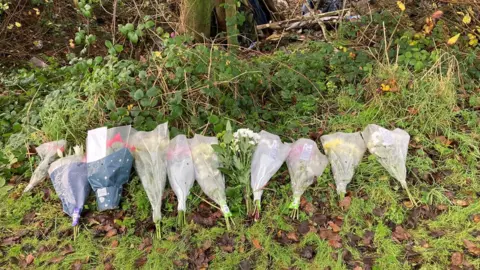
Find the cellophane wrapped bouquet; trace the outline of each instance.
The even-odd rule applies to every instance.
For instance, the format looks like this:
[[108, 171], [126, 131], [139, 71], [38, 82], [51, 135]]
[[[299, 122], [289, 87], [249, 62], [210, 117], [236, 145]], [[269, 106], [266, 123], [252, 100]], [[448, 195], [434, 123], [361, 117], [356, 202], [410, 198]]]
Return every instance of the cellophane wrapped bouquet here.
[[244, 191], [244, 196], [247, 215], [253, 214], [252, 193], [250, 182], [250, 170], [252, 162], [252, 157], [260, 136], [256, 133], [249, 129], [238, 129], [234, 134], [229, 123], [227, 123], [227, 129], [219, 135], [221, 141], [220, 145], [213, 147], [219, 157], [221, 168], [220, 170], [227, 176], [231, 186], [238, 187]]
[[108, 129], [107, 127], [103, 127], [88, 131], [87, 142], [87, 162], [88, 180], [96, 195], [98, 210], [101, 211], [118, 208], [124, 184], [128, 182], [134, 158], [131, 153], [133, 147], [128, 144], [131, 133], [131, 126], [122, 126]]
[[74, 149], [74, 154], [62, 158], [52, 163], [49, 168], [48, 171], [55, 190], [62, 204], [63, 211], [71, 217], [72, 217], [72, 225], [74, 229], [74, 239], [76, 239], [78, 232], [78, 226], [81, 213], [87, 197], [91, 189], [87, 179], [87, 166], [85, 162], [85, 158], [82, 147], [76, 146]]
[[291, 179], [293, 194], [293, 200], [288, 208], [292, 209], [291, 216], [293, 218], [299, 219], [299, 206], [301, 197], [305, 191], [314, 181], [316, 177], [321, 176], [323, 172], [328, 164], [328, 160], [319, 150], [316, 143], [309, 139], [302, 138], [298, 140], [291, 145], [291, 149], [286, 161]]
[[64, 140], [57, 141], [45, 143], [35, 148], [37, 153], [40, 157], [41, 161], [38, 166], [33, 173], [28, 185], [26, 187], [23, 192], [27, 192], [33, 189], [37, 185], [44, 180], [45, 180], [48, 175], [48, 171], [50, 164], [58, 158], [63, 156], [63, 153], [68, 143]]
[[359, 132], [353, 133], [345, 133], [340, 132], [322, 136], [321, 141], [326, 154], [331, 164], [334, 178], [336, 183], [337, 193], [342, 197], [345, 195], [347, 186], [353, 178], [356, 167], [359, 165], [366, 150], [365, 144]]
[[370, 153], [374, 155], [380, 163], [390, 174], [393, 177], [397, 180], [406, 191], [412, 203], [416, 203], [409, 191], [406, 181], [407, 174], [406, 161], [410, 137], [408, 133], [401, 129], [396, 129], [391, 131], [374, 124], [371, 124], [366, 127], [362, 133], [362, 136]]
[[193, 186], [195, 179], [195, 170], [191, 152], [186, 135], [178, 135], [171, 140], [167, 149], [167, 170], [169, 182], [177, 198], [178, 204], [177, 208], [178, 212], [177, 217], [177, 224], [179, 228], [183, 227], [186, 222], [186, 218], [185, 214], [186, 210], [186, 204], [187, 198], [190, 193], [190, 190]]
[[227, 204], [225, 190], [225, 180], [223, 175], [219, 169], [220, 165], [218, 157], [211, 145], [218, 145], [218, 139], [215, 137], [208, 137], [196, 134], [189, 142], [195, 169], [195, 173], [196, 179], [204, 193], [217, 204], [218, 204], [225, 218], [227, 229], [230, 230], [230, 223], [232, 215]]
[[254, 219], [257, 220], [260, 218], [261, 204], [261, 198], [263, 193], [263, 189], [276, 172], [277, 172], [285, 161], [290, 151], [290, 145], [282, 142], [279, 136], [264, 131], [260, 131], [259, 136], [260, 138], [253, 155], [251, 170], [251, 188], [253, 192], [254, 202], [255, 207], [254, 210]]
[[161, 238], [161, 229], [160, 225], [161, 217], [161, 210], [163, 194], [165, 189], [167, 173], [166, 153], [169, 142], [169, 138], [168, 123], [164, 123], [156, 127], [153, 131], [147, 132], [133, 130], [130, 138], [131, 140], [129, 145], [133, 146], [132, 150], [135, 161], [134, 166], [145, 190], [148, 198], [152, 207], [153, 216], [153, 220], [156, 226], [156, 232], [157, 238]]

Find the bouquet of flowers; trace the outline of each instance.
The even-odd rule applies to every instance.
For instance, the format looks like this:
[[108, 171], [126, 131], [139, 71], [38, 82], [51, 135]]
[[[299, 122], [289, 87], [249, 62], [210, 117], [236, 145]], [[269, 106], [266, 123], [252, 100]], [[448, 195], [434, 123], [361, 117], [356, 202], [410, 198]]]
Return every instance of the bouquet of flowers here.
[[131, 126], [123, 126], [108, 129], [104, 127], [88, 131], [87, 142], [87, 162], [88, 180], [96, 195], [98, 210], [101, 211], [118, 208], [124, 184], [128, 181], [133, 163], [133, 157], [130, 151], [135, 149], [128, 144], [131, 130]]
[[321, 176], [323, 172], [328, 164], [328, 160], [319, 150], [315, 142], [309, 139], [300, 139], [292, 144], [291, 149], [286, 161], [292, 182], [293, 200], [289, 207], [292, 210], [291, 217], [298, 219], [299, 215], [298, 211], [301, 197], [305, 191], [314, 181], [315, 177]]
[[244, 190], [244, 196], [246, 204], [247, 215], [252, 214], [253, 213], [252, 200], [252, 192], [250, 182], [250, 169], [252, 162], [252, 157], [260, 136], [249, 129], [240, 129], [233, 133], [229, 122], [228, 121], [226, 130], [218, 135], [222, 140], [221, 145], [213, 147], [220, 159], [221, 166], [220, 170], [231, 180], [233, 185], [240, 187]]
[[355, 169], [360, 162], [366, 150], [366, 147], [360, 133], [343, 133], [339, 132], [333, 134], [325, 135], [320, 138], [327, 156], [332, 166], [333, 175], [336, 183], [337, 193], [343, 196], [346, 192], [346, 187], [351, 181], [353, 177]]
[[279, 136], [264, 131], [259, 132], [260, 139], [254, 153], [251, 168], [251, 188], [253, 192], [255, 208], [254, 211], [254, 216], [255, 220], [258, 220], [260, 216], [261, 206], [261, 198], [263, 193], [263, 189], [276, 172], [278, 171], [286, 159], [290, 151], [290, 145], [282, 143], [282, 142]]
[[87, 179], [87, 167], [85, 162], [82, 148], [77, 145], [74, 149], [75, 154], [60, 159], [52, 163], [48, 171], [55, 190], [61, 201], [65, 213], [72, 217], [72, 225], [74, 228], [74, 238], [75, 240], [78, 233], [78, 225], [81, 213], [87, 197], [90, 192], [90, 186]]
[[215, 137], [207, 137], [196, 134], [193, 139], [190, 140], [190, 147], [195, 170], [196, 179], [205, 194], [216, 203], [218, 204], [225, 218], [227, 229], [230, 230], [230, 220], [232, 216], [226, 201], [225, 186], [225, 179], [219, 169], [220, 166], [218, 157], [215, 152], [212, 145], [218, 145], [218, 139]]
[[171, 140], [167, 150], [167, 171], [170, 184], [177, 198], [178, 204], [178, 208], [177, 225], [182, 228], [186, 221], [185, 213], [186, 209], [186, 201], [195, 180], [195, 170], [188, 141], [185, 135], [179, 135]]
[[36, 148], [36, 150], [41, 159], [41, 161], [38, 166], [33, 173], [29, 183], [26, 187], [23, 192], [27, 192], [33, 189], [37, 185], [44, 180], [45, 180], [48, 174], [49, 165], [59, 157], [63, 156], [63, 152], [67, 144], [68, 143], [64, 140], [57, 141], [45, 143]]
[[169, 142], [168, 123], [158, 125], [152, 132], [134, 131], [132, 132], [130, 145], [133, 146], [133, 153], [135, 160], [135, 168], [149, 199], [153, 213], [153, 220], [156, 225], [156, 230], [157, 238], [161, 238], [161, 229], [160, 225], [161, 215], [161, 208], [164, 189], [165, 189], [167, 173], [166, 166], [166, 152]]
[[371, 124], [366, 127], [362, 134], [363, 138], [370, 153], [376, 156], [381, 165], [390, 173], [390, 175], [396, 179], [406, 191], [412, 203], [416, 203], [409, 191], [406, 181], [407, 172], [406, 167], [406, 159], [408, 150], [408, 146], [410, 138], [409, 134], [403, 130], [398, 128], [392, 131], [386, 129], [377, 125]]

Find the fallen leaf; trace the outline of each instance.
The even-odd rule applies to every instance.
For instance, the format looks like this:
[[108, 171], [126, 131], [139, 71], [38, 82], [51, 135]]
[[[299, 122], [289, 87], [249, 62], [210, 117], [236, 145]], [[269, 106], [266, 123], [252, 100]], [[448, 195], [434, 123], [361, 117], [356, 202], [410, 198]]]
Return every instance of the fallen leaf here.
[[105, 263], [104, 265], [104, 269], [107, 270], [113, 270], [114, 268], [112, 264], [110, 263]]
[[303, 235], [309, 232], [310, 230], [309, 223], [308, 221], [304, 221], [300, 223], [297, 228], [298, 233], [302, 234]]
[[35, 259], [33, 255], [32, 254], [28, 254], [25, 260], [26, 261], [26, 265], [30, 265], [34, 260]]
[[340, 248], [342, 247], [341, 238], [338, 234], [336, 234], [332, 236], [328, 241], [328, 243], [331, 247], [336, 248]]
[[419, 113], [418, 109], [415, 109], [414, 107], [410, 107], [409, 106], [408, 111], [411, 115], [417, 115]]
[[438, 10], [434, 12], [431, 17], [434, 19], [438, 19], [442, 17], [443, 15], [443, 11], [439, 10]]
[[112, 240], [111, 247], [114, 248], [118, 247], [119, 243], [118, 240], [114, 240], [113, 242]]
[[22, 221], [21, 220], [21, 225], [27, 225], [31, 223], [32, 223], [36, 216], [36, 215], [35, 211], [31, 211], [33, 212], [30, 212], [24, 215]]
[[426, 19], [426, 23], [423, 28], [423, 32], [426, 34], [430, 34], [432, 31], [435, 25], [433, 20], [432, 17], [427, 17]]
[[66, 256], [67, 255], [75, 252], [72, 246], [72, 245], [69, 244], [67, 245], [63, 248], [61, 253], [59, 253], [63, 256]]
[[343, 198], [342, 201], [339, 202], [339, 206], [343, 208], [344, 210], [348, 210], [348, 209], [350, 206], [352, 199], [350, 196], [347, 196]]
[[253, 246], [257, 249], [262, 249], [262, 245], [261, 247], [259, 240], [255, 238], [253, 238], [252, 241]]
[[52, 258], [49, 261], [49, 263], [56, 264], [61, 262], [66, 257], [64, 256], [60, 256]]
[[406, 8], [404, 3], [400, 1], [397, 1], [397, 5], [402, 12], [405, 11]]
[[404, 228], [399, 225], [397, 226], [396, 226], [395, 230], [392, 234], [392, 238], [394, 241], [401, 242], [405, 240], [408, 240], [411, 236], [408, 232], [404, 230]]
[[143, 256], [141, 257], [136, 260], [135, 261], [134, 265], [137, 269], [145, 265], [147, 261], [147, 257], [145, 256]]
[[454, 252], [451, 257], [451, 262], [452, 266], [461, 266], [463, 263], [463, 253], [459, 252]]
[[478, 247], [472, 242], [466, 239], [464, 240], [463, 241], [465, 246], [471, 254], [476, 256], [480, 256], [480, 247]]
[[329, 220], [328, 225], [332, 228], [333, 232], [340, 232], [341, 230], [341, 229], [338, 225], [331, 221], [330, 222]]
[[106, 233], [105, 237], [109, 238], [114, 236], [117, 235], [117, 229], [111, 229]]
[[368, 246], [370, 246], [372, 243], [373, 237], [374, 239], [374, 233], [371, 231], [366, 231], [364, 234], [362, 241], [363, 245]]
[[412, 209], [414, 206], [412, 202], [410, 201], [404, 201], [403, 203], [405, 207], [409, 208], [407, 209]]
[[458, 199], [459, 200], [456, 200], [454, 201], [455, 205], [460, 206], [468, 206], [469, 204], [467, 201]]
[[443, 204], [439, 204], [441, 205], [437, 205], [436, 208], [439, 210], [443, 211], [448, 209], [448, 206]]
[[296, 233], [294, 232], [289, 232], [287, 235], [287, 237], [288, 239], [293, 241], [298, 242], [298, 237]]
[[458, 40], [460, 36], [460, 34], [458, 34], [452, 37], [447, 41], [447, 45], [454, 45]]
[[81, 270], [82, 268], [82, 262], [79, 260], [77, 260], [72, 264], [71, 269], [74, 270]]
[[473, 220], [475, 223], [479, 223], [480, 221], [480, 214], [476, 214], [474, 215], [473, 216]]

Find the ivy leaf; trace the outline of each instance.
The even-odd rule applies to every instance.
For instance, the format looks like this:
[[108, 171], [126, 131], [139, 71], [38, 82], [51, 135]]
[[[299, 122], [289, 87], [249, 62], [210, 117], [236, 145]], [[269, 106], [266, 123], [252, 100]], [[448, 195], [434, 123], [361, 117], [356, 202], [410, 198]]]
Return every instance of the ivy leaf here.
[[111, 41], [110, 40], [106, 40], [105, 42], [105, 46], [110, 49], [111, 47], [112, 49], [113, 45]]
[[122, 52], [124, 48], [123, 45], [117, 44], [115, 45], [114, 46], [114, 50], [118, 53]]
[[447, 42], [448, 45], [454, 45], [458, 40], [460, 36], [460, 34], [458, 34], [450, 38]]
[[107, 101], [106, 105], [107, 109], [112, 110], [116, 109], [115, 108], [115, 102], [111, 99]]
[[155, 26], [155, 22], [153, 21], [148, 21], [145, 23], [145, 27], [148, 29], [149, 29]]
[[143, 91], [139, 89], [140, 90], [137, 90], [134, 94], [133, 98], [137, 101], [143, 98], [144, 97], [144, 93]]

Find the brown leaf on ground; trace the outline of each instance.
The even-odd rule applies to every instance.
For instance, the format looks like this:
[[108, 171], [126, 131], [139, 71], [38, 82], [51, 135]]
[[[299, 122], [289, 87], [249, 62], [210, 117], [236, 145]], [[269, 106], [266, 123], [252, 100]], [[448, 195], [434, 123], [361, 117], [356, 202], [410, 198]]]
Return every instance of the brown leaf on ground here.
[[104, 265], [104, 269], [107, 270], [114, 270], [114, 268], [112, 264], [110, 263], [105, 263]]
[[69, 254], [74, 253], [75, 251], [72, 246], [72, 245], [69, 244], [64, 247], [63, 248], [60, 254], [63, 256], [65, 256]]
[[348, 209], [350, 206], [352, 199], [353, 198], [349, 196], [345, 196], [342, 200], [342, 201], [339, 202], [339, 207], [343, 208], [344, 210], [348, 210]]
[[309, 260], [315, 257], [315, 248], [313, 246], [309, 245], [307, 245], [307, 246], [300, 250], [300, 256], [305, 259]]
[[223, 216], [222, 212], [220, 210], [216, 211], [213, 210], [210, 205], [207, 204], [203, 202], [199, 204], [198, 211], [197, 211], [192, 214], [192, 219], [194, 223], [198, 224], [203, 226], [210, 227], [214, 226], [219, 218]]
[[326, 215], [320, 214], [316, 214], [311, 217], [312, 222], [313, 222], [319, 226], [325, 226], [327, 223], [327, 219]]
[[217, 238], [217, 242], [221, 249], [225, 252], [230, 253], [234, 251], [234, 244], [235, 246], [234, 238], [229, 236], [226, 232], [222, 237]]
[[443, 15], [443, 11], [439, 10], [438, 10], [434, 12], [431, 17], [434, 19], [440, 19]]
[[341, 238], [338, 234], [333, 234], [329, 240], [328, 238], [328, 243], [331, 247], [336, 248], [340, 248], [342, 247]]
[[253, 238], [252, 241], [253, 246], [257, 249], [262, 249], [262, 245], [261, 247], [259, 240], [255, 238]]
[[117, 229], [112, 229], [108, 230], [108, 231], [105, 236], [106, 238], [110, 238], [116, 235], [117, 235], [118, 232]]
[[26, 264], [26, 265], [30, 265], [34, 260], [35, 258], [32, 254], [28, 254], [25, 260]]
[[332, 228], [333, 232], [340, 232], [341, 230], [341, 228], [335, 223], [331, 221], [330, 222], [329, 220], [328, 225]]
[[463, 264], [463, 253], [460, 252], [456, 252], [452, 254], [451, 258], [451, 262], [452, 266], [459, 266]]
[[113, 242], [112, 240], [111, 247], [114, 248], [118, 247], [119, 243], [119, 241], [118, 240], [114, 240]]
[[81, 270], [82, 268], [82, 262], [79, 260], [77, 260], [72, 264], [71, 269], [74, 270]]
[[398, 224], [395, 228], [395, 230], [392, 234], [392, 239], [397, 242], [399, 243], [405, 240], [408, 240], [411, 236], [408, 232], [404, 230], [404, 228], [399, 225]]
[[441, 211], [444, 211], [448, 209], [448, 206], [443, 204], [440, 204], [436, 206], [437, 209]]
[[32, 223], [36, 216], [36, 215], [35, 211], [31, 211], [33, 212], [30, 212], [24, 215], [24, 216], [21, 222], [21, 225], [27, 225], [31, 223]]
[[480, 214], [476, 214], [472, 216], [474, 217], [472, 218], [475, 223], [479, 223], [480, 221]]
[[368, 246], [370, 246], [372, 243], [373, 237], [374, 239], [374, 233], [371, 231], [366, 231], [364, 234], [362, 241], [363, 245]]
[[310, 231], [309, 222], [307, 221], [302, 221], [297, 227], [297, 232], [303, 235], [308, 233]]
[[141, 257], [136, 260], [135, 261], [134, 265], [137, 269], [142, 267], [146, 264], [147, 260], [147, 259], [146, 255], [145, 255]]
[[287, 238], [290, 240], [295, 241], [293, 242], [298, 242], [299, 240], [297, 234], [294, 232], [290, 232], [287, 234]]
[[56, 256], [58, 257], [51, 258], [48, 262], [52, 264], [56, 264], [62, 262], [64, 260], [65, 256]]
[[469, 204], [470, 203], [464, 200], [463, 200], [458, 199], [454, 201], [454, 204], [458, 206], [468, 206]]
[[464, 240], [463, 241], [465, 246], [469, 252], [470, 253], [473, 255], [478, 256], [480, 256], [480, 247], [479, 247], [474, 243], [466, 239]]
[[411, 209], [415, 206], [414, 205], [411, 201], [407, 200], [409, 201], [403, 201], [403, 204], [406, 208]]
[[151, 238], [149, 237], [145, 237], [147, 238], [144, 238], [142, 242], [139, 246], [138, 249], [141, 250], [145, 250], [150, 247], [152, 247], [152, 245], [153, 243]]
[[19, 243], [20, 241], [20, 237], [16, 236], [12, 237], [6, 238], [2, 240], [2, 246], [7, 246]]
[[301, 197], [300, 206], [301, 209], [305, 212], [310, 215], [317, 211], [315, 207], [312, 203], [308, 201], [303, 197]]

